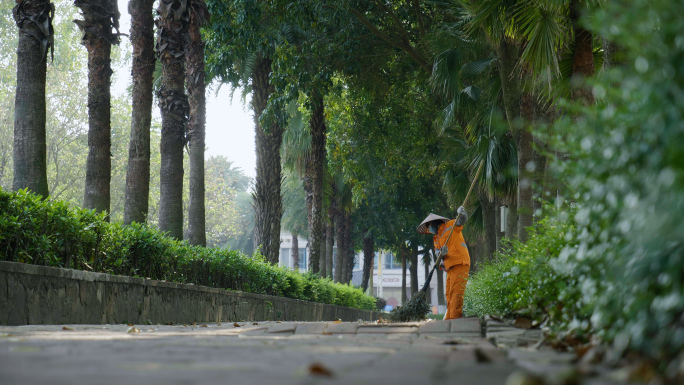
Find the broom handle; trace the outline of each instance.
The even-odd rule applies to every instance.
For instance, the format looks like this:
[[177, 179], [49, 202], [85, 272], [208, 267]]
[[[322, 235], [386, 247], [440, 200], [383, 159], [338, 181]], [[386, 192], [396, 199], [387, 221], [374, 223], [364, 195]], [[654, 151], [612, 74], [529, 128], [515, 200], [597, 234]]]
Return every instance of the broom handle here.
[[[477, 171], [475, 177], [471, 183], [471, 185], [465, 199], [464, 200], [463, 205], [464, 207], [472, 191], [476, 181], [478, 178], [485, 160], [481, 160], [481, 161]], [[459, 213], [451, 229], [446, 241], [444, 245], [448, 244], [448, 240], [449, 241], [458, 220], [460, 216]], [[433, 272], [440, 263], [444, 256], [440, 252], [440, 255], [433, 268]]]

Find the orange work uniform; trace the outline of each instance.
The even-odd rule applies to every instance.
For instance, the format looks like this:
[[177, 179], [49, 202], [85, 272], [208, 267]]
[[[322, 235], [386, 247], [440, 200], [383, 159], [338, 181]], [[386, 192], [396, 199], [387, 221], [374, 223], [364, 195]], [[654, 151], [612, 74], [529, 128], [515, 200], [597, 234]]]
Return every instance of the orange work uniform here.
[[[444, 319], [453, 319], [462, 317], [462, 312], [463, 300], [470, 267], [470, 256], [464, 239], [462, 233], [463, 226], [455, 226], [455, 220], [451, 220], [439, 226], [437, 233], [433, 238], [435, 250], [439, 249], [444, 246], [447, 246], [448, 250], [447, 254], [443, 257], [445, 267], [447, 271], [446, 289], [447, 311]], [[453, 233], [450, 235], [453, 227]]]

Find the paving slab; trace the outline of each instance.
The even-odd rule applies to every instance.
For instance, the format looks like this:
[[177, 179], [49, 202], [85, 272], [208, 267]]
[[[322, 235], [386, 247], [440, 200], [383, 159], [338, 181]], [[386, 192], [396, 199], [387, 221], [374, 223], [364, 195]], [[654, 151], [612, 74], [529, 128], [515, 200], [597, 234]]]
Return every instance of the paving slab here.
[[468, 332], [481, 333], [481, 324], [479, 318], [460, 318], [454, 320], [448, 321], [451, 323], [451, 327], [450, 331], [453, 333], [460, 332]]
[[422, 324], [419, 328], [419, 333], [449, 333], [451, 328], [451, 321], [431, 321]]
[[273, 324], [268, 327], [267, 333], [294, 333], [297, 327], [297, 323], [275, 323], [277, 324]]
[[332, 322], [334, 323], [328, 323], [325, 332], [327, 334], [356, 334], [358, 328], [358, 324], [354, 323], [338, 323]]
[[414, 326], [388, 326], [362, 325], [358, 325], [357, 333], [383, 333], [387, 334], [406, 333], [417, 333], [419, 328]]
[[302, 323], [297, 325], [296, 329], [295, 334], [312, 334], [321, 335], [325, 332], [327, 325], [326, 323]]

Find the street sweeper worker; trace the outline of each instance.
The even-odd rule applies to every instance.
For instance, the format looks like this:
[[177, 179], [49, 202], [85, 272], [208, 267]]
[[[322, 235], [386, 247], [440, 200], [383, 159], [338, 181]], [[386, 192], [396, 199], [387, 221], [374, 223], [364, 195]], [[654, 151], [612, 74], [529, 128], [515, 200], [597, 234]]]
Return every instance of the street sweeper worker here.
[[451, 220], [431, 213], [418, 228], [419, 233], [433, 233], [434, 248], [438, 256], [443, 255], [440, 269], [447, 272], [446, 291], [447, 310], [444, 319], [454, 319], [462, 317], [463, 300], [470, 267], [470, 256], [462, 232], [463, 227], [468, 217], [465, 209], [462, 205], [457, 211], [458, 215], [457, 219]]

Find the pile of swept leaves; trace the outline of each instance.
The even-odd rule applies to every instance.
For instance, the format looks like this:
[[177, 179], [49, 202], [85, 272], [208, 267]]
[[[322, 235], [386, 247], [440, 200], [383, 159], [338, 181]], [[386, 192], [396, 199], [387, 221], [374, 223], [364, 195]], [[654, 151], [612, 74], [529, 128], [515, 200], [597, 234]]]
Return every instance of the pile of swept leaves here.
[[426, 292], [421, 290], [411, 298], [402, 306], [398, 306], [392, 310], [389, 315], [389, 320], [392, 322], [401, 322], [422, 321], [426, 319], [426, 316], [431, 310], [426, 297]]
[[172, 240], [158, 230], [139, 224], [125, 226], [120, 223], [108, 223], [103, 215], [98, 215], [92, 210], [73, 208], [64, 202], [42, 200], [39, 196], [23, 191], [12, 193], [0, 190], [0, 260], [94, 271], [113, 274], [133, 276], [264, 294], [376, 311], [376, 299], [351, 286], [336, 283], [313, 274], [303, 274], [266, 263], [263, 257], [257, 254], [251, 258], [239, 252], [226, 249], [191, 246], [184, 242]]

